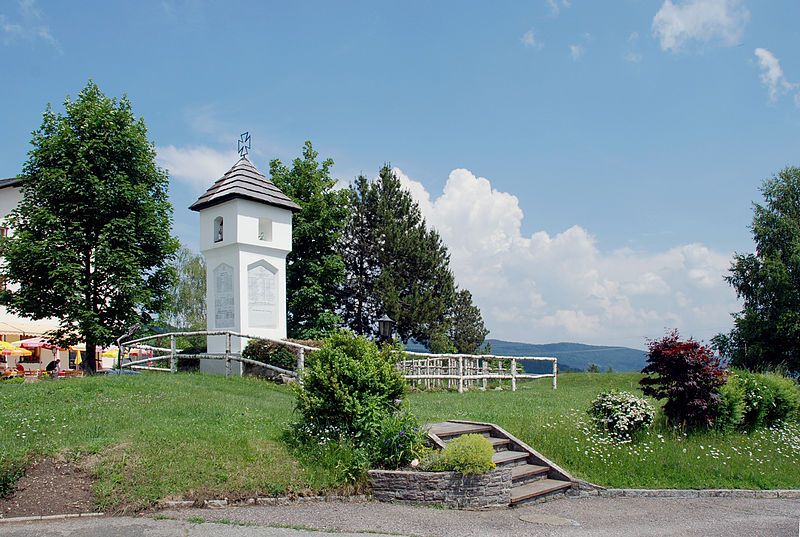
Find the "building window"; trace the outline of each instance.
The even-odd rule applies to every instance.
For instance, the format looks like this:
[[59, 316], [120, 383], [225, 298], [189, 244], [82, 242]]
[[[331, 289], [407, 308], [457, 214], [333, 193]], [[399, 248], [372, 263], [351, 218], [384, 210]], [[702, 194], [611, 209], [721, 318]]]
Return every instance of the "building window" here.
[[272, 242], [272, 220], [265, 218], [259, 218], [259, 223], [258, 236], [259, 240], [263, 241]]
[[214, 221], [214, 239], [213, 237], [214, 242], [223, 242], [223, 217], [217, 217]]

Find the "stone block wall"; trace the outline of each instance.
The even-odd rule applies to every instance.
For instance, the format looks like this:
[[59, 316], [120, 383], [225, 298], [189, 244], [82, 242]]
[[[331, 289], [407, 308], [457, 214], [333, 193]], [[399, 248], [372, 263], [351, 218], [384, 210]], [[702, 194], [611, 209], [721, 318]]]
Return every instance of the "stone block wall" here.
[[457, 472], [430, 472], [393, 470], [369, 470], [368, 475], [374, 499], [386, 502], [409, 502], [427, 505], [440, 505], [451, 508], [480, 508], [494, 506], [508, 506], [510, 502], [510, 494], [512, 483], [511, 468], [506, 467], [494, 469], [486, 473], [463, 475]]

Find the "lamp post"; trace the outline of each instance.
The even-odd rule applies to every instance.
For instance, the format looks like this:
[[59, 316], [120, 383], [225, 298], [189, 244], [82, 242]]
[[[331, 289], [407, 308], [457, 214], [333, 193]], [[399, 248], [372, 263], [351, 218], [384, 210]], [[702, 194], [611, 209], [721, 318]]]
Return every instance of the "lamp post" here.
[[393, 328], [395, 323], [389, 316], [385, 314], [380, 318], [378, 320], [380, 341], [382, 342], [393, 341]]

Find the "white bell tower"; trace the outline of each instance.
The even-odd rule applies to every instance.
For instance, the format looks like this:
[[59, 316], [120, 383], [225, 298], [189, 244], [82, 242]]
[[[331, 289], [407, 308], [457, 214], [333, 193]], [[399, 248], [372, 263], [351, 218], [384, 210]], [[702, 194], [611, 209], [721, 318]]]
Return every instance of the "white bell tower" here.
[[[189, 209], [200, 212], [200, 249], [206, 260], [207, 274], [207, 330], [227, 330], [256, 336], [282, 339], [286, 337], [286, 257], [292, 248], [292, 214], [301, 208], [284, 194], [245, 157], [243, 157], [221, 178], [214, 183]], [[209, 336], [207, 340], [209, 353], [225, 353], [225, 336]], [[201, 371], [224, 374], [224, 360], [201, 360]], [[232, 353], [240, 353], [248, 342], [242, 338], [231, 338]], [[243, 364], [234, 361], [234, 371], [243, 374]]]

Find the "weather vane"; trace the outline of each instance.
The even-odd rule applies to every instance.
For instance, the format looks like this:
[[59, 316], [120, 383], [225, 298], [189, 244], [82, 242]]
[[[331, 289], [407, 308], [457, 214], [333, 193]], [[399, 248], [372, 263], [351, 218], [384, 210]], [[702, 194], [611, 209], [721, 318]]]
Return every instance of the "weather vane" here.
[[248, 153], [251, 146], [251, 142], [249, 132], [244, 132], [246, 133], [241, 134], [238, 143], [238, 152], [240, 155], [240, 157], [245, 157]]

